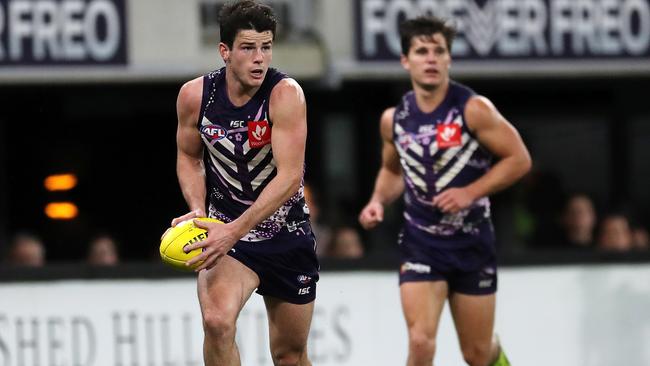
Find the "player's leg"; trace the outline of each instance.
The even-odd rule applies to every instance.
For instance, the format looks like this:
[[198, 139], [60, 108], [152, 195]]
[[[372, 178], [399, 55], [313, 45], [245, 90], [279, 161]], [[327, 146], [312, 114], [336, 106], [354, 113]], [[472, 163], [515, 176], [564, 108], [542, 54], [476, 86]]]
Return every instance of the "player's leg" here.
[[279, 366], [310, 366], [311, 364], [307, 354], [307, 342], [314, 306], [314, 301], [306, 304], [292, 304], [270, 296], [265, 296], [264, 299], [267, 310], [269, 325], [269, 332], [271, 353], [274, 365]]
[[475, 295], [470, 295], [457, 293], [453, 293], [450, 297], [450, 307], [458, 335], [461, 349], [465, 360], [469, 365], [476, 366], [488, 366], [493, 364], [499, 356], [500, 351], [498, 342], [493, 332], [495, 316], [495, 294]]
[[205, 336], [204, 341], [204, 361], [206, 366], [223, 366], [240, 365], [239, 353], [235, 342], [236, 322], [239, 313], [259, 282], [258, 276], [250, 269], [235, 259], [229, 256], [223, 256], [212, 269], [201, 271], [198, 277], [198, 293], [203, 319], [203, 324]]
[[441, 313], [448, 293], [448, 287], [446, 281], [418, 281], [414, 282], [405, 282], [401, 284], [400, 289], [402, 306], [408, 330], [409, 340], [409, 352], [407, 364], [409, 366], [432, 365], [434, 355], [436, 346], [436, 336]]

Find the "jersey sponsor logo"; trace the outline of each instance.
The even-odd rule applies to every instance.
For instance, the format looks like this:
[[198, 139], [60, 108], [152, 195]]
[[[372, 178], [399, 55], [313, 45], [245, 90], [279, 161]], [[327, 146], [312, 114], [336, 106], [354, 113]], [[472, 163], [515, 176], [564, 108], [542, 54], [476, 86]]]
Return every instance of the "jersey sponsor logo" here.
[[310, 290], [311, 286], [307, 286], [309, 287], [306, 287], [298, 289], [298, 295], [306, 295], [310, 293]]
[[312, 278], [310, 276], [302, 275], [298, 275], [297, 278], [298, 282], [302, 284], [306, 284], [310, 282]]
[[243, 128], [245, 123], [245, 121], [241, 120], [234, 120], [230, 121], [230, 127], [233, 128]]
[[267, 120], [260, 121], [248, 121], [248, 133], [249, 143], [251, 148], [259, 148], [264, 146], [271, 142], [271, 129]]
[[210, 125], [202, 127], [201, 132], [211, 140], [211, 141], [220, 140], [226, 137], [227, 137], [228, 133], [227, 130], [219, 126], [215, 125]]
[[436, 140], [440, 148], [445, 148], [457, 146], [461, 146], [461, 130], [460, 126], [453, 124], [443, 124], [437, 126], [437, 131]]
[[403, 273], [409, 271], [411, 271], [422, 274], [427, 273], [431, 273], [431, 266], [420, 263], [404, 262], [401, 267], [399, 272]]

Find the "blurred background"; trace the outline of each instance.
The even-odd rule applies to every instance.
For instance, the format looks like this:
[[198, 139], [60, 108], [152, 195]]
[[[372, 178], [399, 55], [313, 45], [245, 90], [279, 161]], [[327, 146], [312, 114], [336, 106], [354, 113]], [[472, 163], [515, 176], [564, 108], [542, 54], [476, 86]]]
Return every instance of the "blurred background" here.
[[[650, 80], [650, 7], [647, 1], [582, 2], [538, 1], [486, 1], [280, 0], [267, 2], [275, 8], [280, 24], [274, 49], [274, 65], [300, 81], [307, 95], [309, 131], [306, 176], [327, 241], [337, 242], [339, 228], [353, 229], [363, 256], [384, 258], [395, 254], [395, 238], [402, 220], [398, 203], [383, 227], [370, 233], [360, 233], [355, 217], [370, 195], [380, 160], [379, 116], [385, 108], [395, 105], [411, 85], [398, 62], [399, 48], [396, 27], [401, 18], [428, 12], [451, 19], [461, 31], [453, 46], [452, 77], [490, 98], [520, 132], [534, 157], [534, 170], [514, 187], [494, 197], [494, 215], [501, 253], [505, 258], [535, 250], [575, 249], [647, 250], [650, 201], [650, 107], [646, 101]], [[47, 262], [83, 260], [90, 241], [100, 233], [114, 237], [124, 261], [150, 260], [156, 256], [158, 238], [172, 218], [187, 211], [175, 177], [175, 98], [183, 82], [223, 65], [216, 50], [219, 38], [216, 14], [223, 2], [210, 0], [0, 1], [0, 251], [5, 254], [16, 233], [30, 233], [45, 244]], [[46, 178], [69, 173], [74, 183], [57, 188], [46, 188]], [[614, 231], [630, 238], [598, 239], [611, 216], [615, 216]], [[53, 207], [48, 204], [69, 202], [75, 207]], [[573, 209], [570, 203], [575, 194], [582, 197]], [[604, 239], [625, 242], [599, 245]]]
[[[362, 232], [355, 218], [370, 196], [380, 161], [379, 117], [385, 108], [395, 105], [410, 86], [407, 73], [400, 67], [397, 25], [402, 18], [428, 13], [448, 18], [460, 29], [453, 47], [452, 77], [491, 99], [503, 115], [519, 130], [533, 157], [534, 169], [512, 188], [493, 196], [493, 216], [498, 237], [499, 261], [507, 268], [559, 265], [643, 263], [650, 261], [648, 238], [650, 210], [650, 0], [582, 1], [540, 0], [270, 0], [280, 24], [273, 50], [273, 65], [299, 81], [307, 96], [309, 129], [305, 177], [324, 270], [393, 269], [397, 261], [396, 237], [402, 222], [400, 203], [391, 206], [384, 225], [370, 232]], [[0, 0], [0, 256], [4, 271], [11, 265], [123, 264], [109, 277], [130, 271], [128, 263], [158, 263], [158, 240], [173, 218], [187, 211], [175, 175], [176, 96], [183, 82], [224, 65], [217, 52], [219, 37], [218, 12], [223, 0]], [[25, 272], [13, 271], [4, 280], [21, 279]], [[641, 337], [650, 343], [650, 326]]]

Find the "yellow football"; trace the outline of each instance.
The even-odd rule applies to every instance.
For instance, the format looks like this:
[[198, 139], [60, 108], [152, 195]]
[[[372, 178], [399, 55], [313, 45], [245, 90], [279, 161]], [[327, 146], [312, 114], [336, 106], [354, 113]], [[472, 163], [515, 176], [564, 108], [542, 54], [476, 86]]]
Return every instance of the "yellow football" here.
[[[159, 250], [162, 261], [166, 264], [178, 269], [188, 271], [193, 270], [199, 266], [202, 262], [197, 263], [191, 267], [186, 266], [185, 262], [200, 254], [203, 251], [200, 249], [196, 249], [186, 254], [183, 250], [186, 246], [207, 239], [207, 231], [194, 225], [193, 218], [182, 222], [173, 227], [171, 227], [163, 234]], [[197, 219], [202, 221], [224, 223], [215, 219], [202, 217]]]

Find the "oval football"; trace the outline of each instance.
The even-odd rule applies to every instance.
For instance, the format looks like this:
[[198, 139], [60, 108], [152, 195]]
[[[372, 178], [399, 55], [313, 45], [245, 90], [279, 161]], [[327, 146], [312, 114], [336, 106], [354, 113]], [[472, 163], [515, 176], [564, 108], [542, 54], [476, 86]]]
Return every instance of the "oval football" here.
[[[183, 248], [188, 245], [207, 239], [207, 231], [194, 225], [193, 218], [182, 222], [175, 226], [168, 229], [163, 235], [159, 248], [161, 259], [164, 263], [174, 268], [181, 270], [189, 271], [193, 270], [199, 266], [201, 262], [197, 263], [190, 267], [184, 263], [201, 253], [202, 249], [196, 249], [188, 253], [183, 252]], [[210, 218], [198, 218], [198, 220], [212, 222], [222, 223], [221, 221]]]

